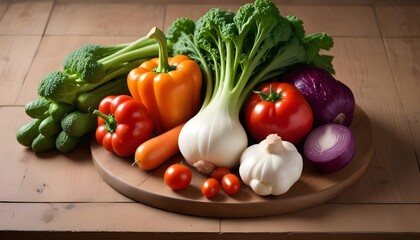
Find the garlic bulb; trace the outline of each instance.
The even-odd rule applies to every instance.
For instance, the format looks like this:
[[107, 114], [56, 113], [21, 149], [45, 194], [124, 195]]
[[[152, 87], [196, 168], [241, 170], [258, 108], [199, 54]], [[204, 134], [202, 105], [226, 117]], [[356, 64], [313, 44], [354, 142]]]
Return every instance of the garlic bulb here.
[[267, 195], [280, 195], [288, 191], [293, 184], [298, 181], [302, 173], [303, 167], [303, 160], [301, 155], [293, 144], [286, 141], [282, 141], [280, 137], [276, 134], [270, 134], [261, 142], [248, 147], [241, 155], [239, 171], [240, 176], [244, 183], [251, 187], [256, 194], [264, 196]]

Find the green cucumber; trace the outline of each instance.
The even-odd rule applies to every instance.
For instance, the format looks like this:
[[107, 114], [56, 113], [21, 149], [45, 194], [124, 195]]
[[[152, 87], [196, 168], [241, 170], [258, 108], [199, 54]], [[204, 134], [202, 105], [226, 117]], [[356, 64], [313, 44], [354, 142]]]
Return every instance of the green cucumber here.
[[31, 145], [33, 151], [36, 152], [44, 152], [49, 151], [55, 149], [55, 144], [56, 136], [52, 136], [48, 137], [41, 134], [39, 134], [33, 141]]
[[39, 98], [29, 102], [25, 105], [24, 109], [27, 115], [31, 117], [31, 118], [35, 118], [42, 119], [48, 116], [48, 110], [51, 103], [51, 102], [44, 98]]
[[19, 143], [24, 146], [28, 147], [32, 145], [32, 143], [39, 133], [38, 129], [40, 124], [43, 121], [40, 119], [33, 119], [32, 121], [26, 124], [19, 129], [16, 134], [16, 138]]
[[40, 123], [38, 130], [41, 134], [47, 137], [50, 137], [58, 134], [61, 130], [61, 125], [59, 121], [54, 120], [52, 116], [50, 116], [46, 118]]
[[52, 118], [57, 121], [61, 121], [64, 116], [74, 110], [74, 108], [72, 105], [65, 103], [53, 102], [49, 107], [48, 111]]
[[58, 134], [58, 135], [55, 143], [58, 150], [63, 153], [69, 152], [75, 149], [79, 144], [82, 138], [69, 136], [66, 132], [62, 131]]
[[76, 111], [67, 115], [63, 118], [61, 122], [61, 126], [64, 132], [66, 132], [69, 136], [78, 137], [82, 137], [87, 134], [92, 132], [96, 129], [97, 125], [97, 116], [95, 115]]

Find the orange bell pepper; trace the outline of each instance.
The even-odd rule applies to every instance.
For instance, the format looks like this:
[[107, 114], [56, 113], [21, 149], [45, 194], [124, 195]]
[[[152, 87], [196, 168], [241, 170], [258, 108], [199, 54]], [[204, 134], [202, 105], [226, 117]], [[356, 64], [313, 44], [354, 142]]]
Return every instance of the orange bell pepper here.
[[201, 98], [202, 76], [201, 70], [198, 64], [183, 54], [169, 58], [168, 55], [166, 38], [163, 32], [157, 28], [153, 28], [149, 33], [149, 37], [156, 39], [159, 45], [159, 57], [146, 61], [137, 68], [133, 69], [128, 75], [127, 82], [129, 90], [134, 99], [139, 100], [146, 106], [151, 116], [154, 126], [155, 133], [162, 133], [178, 125], [187, 121], [196, 114], [201, 106]]

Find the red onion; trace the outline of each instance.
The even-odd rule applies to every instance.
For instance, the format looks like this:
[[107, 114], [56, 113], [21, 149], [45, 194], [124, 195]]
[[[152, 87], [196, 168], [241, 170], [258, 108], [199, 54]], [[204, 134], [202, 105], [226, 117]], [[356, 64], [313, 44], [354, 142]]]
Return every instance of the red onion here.
[[308, 136], [304, 144], [304, 155], [313, 165], [322, 171], [327, 172], [335, 172], [345, 167], [354, 157], [356, 150], [356, 142], [354, 136], [349, 128], [339, 124], [325, 124], [313, 130]]
[[351, 89], [341, 82], [336, 80], [329, 72], [321, 68], [313, 66], [304, 66], [295, 69], [287, 73], [282, 77], [282, 81], [290, 83], [300, 90], [307, 100], [313, 111], [314, 117], [314, 126], [317, 126], [328, 123], [337, 123], [348, 127], [351, 124], [355, 107], [355, 99]]

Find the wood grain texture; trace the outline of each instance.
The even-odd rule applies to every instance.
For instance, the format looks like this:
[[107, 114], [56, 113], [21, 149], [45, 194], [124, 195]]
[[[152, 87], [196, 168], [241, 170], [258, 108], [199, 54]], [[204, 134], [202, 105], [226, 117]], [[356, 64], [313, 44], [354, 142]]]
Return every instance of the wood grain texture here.
[[126, 35], [137, 36], [147, 34], [152, 27], [163, 27], [164, 9], [163, 5], [143, 4], [128, 4], [102, 3], [94, 4], [86, 2], [73, 4], [63, 3], [57, 3], [53, 12], [46, 31], [46, 35], [117, 35], [122, 36]]
[[[2, 19], [9, 5], [9, 3], [3, 1], [1, 2], [0, 3], [0, 19]], [[1, 20], [0, 23], [1, 25]]]
[[0, 218], [0, 231], [15, 229], [13, 230], [44, 231], [71, 231], [76, 230], [82, 232], [95, 231], [100, 232], [104, 231], [109, 232], [125, 230], [122, 232], [153, 232], [158, 233], [183, 231], [191, 233], [198, 232], [219, 233], [219, 219], [204, 218], [182, 215], [156, 209], [137, 203], [33, 203], [29, 204], [21, 203], [5, 203], [0, 205], [0, 211], [2, 218]]
[[420, 83], [419, 79], [420, 75], [420, 39], [413, 39], [386, 39], [385, 43], [389, 58], [391, 68], [396, 85], [402, 104], [403, 111], [410, 130], [410, 134], [415, 150], [418, 163], [420, 167], [420, 103], [419, 99], [420, 87]]
[[292, 15], [296, 16], [302, 20], [307, 34], [318, 32], [326, 32], [335, 37], [339, 36], [343, 36], [347, 37], [351, 36], [376, 37], [380, 36], [379, 30], [375, 22], [375, 15], [372, 7], [364, 6], [317, 6], [296, 6], [280, 5], [279, 8], [282, 15]]
[[[204, 4], [196, 5], [188, 4], [184, 5], [174, 4], [170, 4], [166, 5], [166, 11], [165, 9], [166, 15], [164, 25], [164, 29], [167, 29], [170, 25], [176, 18], [183, 17], [187, 17], [192, 19], [196, 21], [211, 8], [219, 8], [225, 10], [237, 11], [241, 4], [229, 4], [223, 3], [225, 4]], [[192, 8], [195, 11], [191, 11]]]
[[41, 36], [0, 36], [0, 105], [11, 105], [15, 104], [16, 100], [24, 81], [26, 75], [41, 40]]
[[[13, 3], [8, 6], [7, 13], [1, 18], [0, 25], [0, 34], [3, 35], [11, 34], [14, 35], [42, 35], [46, 26], [47, 21], [53, 6], [53, 0], [49, 0], [51, 1], [19, 2]], [[0, 17], [1, 15], [1, 6], [0, 8]]]
[[[224, 232], [265, 232], [268, 230], [276, 232], [282, 232], [291, 230], [293, 232], [327, 232], [331, 233], [338, 232], [345, 232], [352, 228], [360, 233], [367, 232], [398, 232], [402, 233], [415, 232], [419, 231], [420, 226], [412, 221], [420, 214], [420, 205], [404, 204], [395, 205], [383, 204], [323, 204], [316, 207], [295, 213], [269, 217], [263, 222], [255, 221], [259, 219], [252, 218], [248, 219], [222, 219], [222, 226], [221, 230]], [[276, 228], [272, 228], [275, 224]]]
[[420, 37], [420, 6], [417, 5], [413, 6], [403, 6], [397, 5], [395, 6], [379, 6], [375, 8], [377, 13], [378, 21], [382, 34], [386, 37], [402, 37], [406, 36], [415, 37]]
[[[397, 204], [393, 205], [379, 204], [324, 204], [297, 213], [263, 218], [223, 219], [203, 218], [177, 214], [152, 208], [136, 203], [2, 203], [0, 207], [1, 218], [0, 219], [0, 235], [8, 230], [23, 230], [28, 233], [35, 232], [51, 233], [50, 238], [46, 235], [42, 238], [38, 237], [30, 239], [63, 239], [72, 231], [76, 239], [120, 239], [128, 233], [133, 233], [136, 237], [145, 236], [149, 239], [198, 239], [205, 236], [205, 239], [335, 239], [394, 239], [417, 239], [419, 235], [419, 225], [414, 222], [420, 212], [420, 206], [409, 204]], [[137, 239], [129, 234], [127, 239]], [[19, 236], [18, 232], [8, 236]]]
[[277, 196], [262, 197], [257, 195], [248, 187], [243, 184], [240, 191], [231, 198], [222, 191], [216, 196], [210, 199], [205, 198], [200, 192], [201, 186], [207, 177], [193, 170], [193, 178], [191, 184], [187, 189], [180, 191], [173, 191], [167, 187], [163, 179], [163, 175], [167, 167], [171, 164], [183, 161], [181, 156], [175, 158], [152, 171], [145, 171], [131, 167], [132, 158], [121, 158], [107, 151], [94, 140], [92, 142], [92, 157], [97, 168], [104, 180], [118, 191], [130, 198], [148, 205], [170, 211], [192, 215], [212, 217], [246, 217], [267, 216], [297, 211], [320, 204], [336, 196], [344, 191], [361, 177], [369, 164], [373, 153], [373, 141], [372, 130], [368, 116], [360, 108], [356, 108], [353, 122], [351, 128], [356, 140], [357, 149], [355, 157], [350, 164], [340, 171], [329, 174], [324, 174], [316, 170], [310, 164], [305, 163], [302, 175], [287, 193]]

